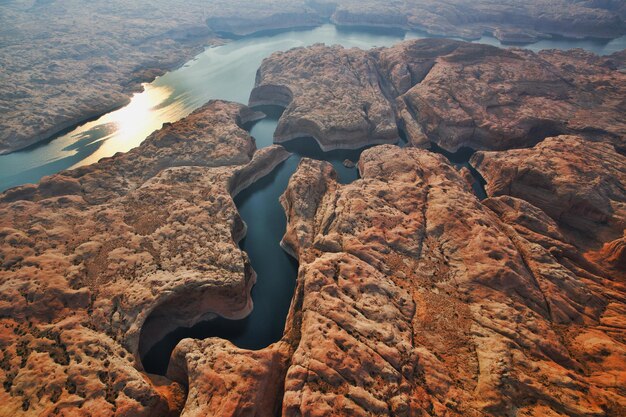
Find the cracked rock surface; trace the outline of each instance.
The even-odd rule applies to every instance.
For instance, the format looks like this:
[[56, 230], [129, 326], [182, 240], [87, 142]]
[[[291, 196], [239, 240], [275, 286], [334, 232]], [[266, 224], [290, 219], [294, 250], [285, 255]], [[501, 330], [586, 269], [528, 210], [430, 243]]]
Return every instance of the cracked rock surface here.
[[532, 148], [495, 152], [478, 152], [471, 158], [471, 163], [487, 181], [486, 190], [489, 196], [507, 195], [523, 199], [541, 209], [558, 223], [572, 241], [594, 259], [603, 258], [617, 270], [625, 271], [626, 255], [624, 240], [626, 225], [626, 158], [615, 150], [611, 143], [589, 142], [577, 136], [559, 136], [546, 139]]
[[[609, 198], [614, 217], [601, 223], [613, 228], [598, 239], [617, 233], [623, 194], [622, 156], [611, 145], [568, 136], [549, 138], [533, 149], [477, 153], [473, 161], [484, 173], [490, 198], [479, 202], [463, 176], [440, 155], [421, 149], [382, 145], [364, 151], [358, 163], [361, 178], [348, 185], [339, 184], [331, 164], [304, 158], [281, 199], [289, 222], [282, 244], [301, 264], [283, 340], [259, 351], [242, 350], [221, 339], [183, 340], [174, 351], [166, 378], [143, 374], [138, 356], [172, 327], [188, 325], [216, 314], [238, 319], [250, 310], [249, 290], [254, 281], [246, 256], [235, 246], [245, 230], [230, 196], [289, 155], [278, 145], [254, 153], [254, 141], [238, 125], [256, 116], [243, 106], [217, 101], [152, 135], [139, 148], [88, 167], [48, 177], [38, 185], [20, 187], [3, 194], [0, 206], [2, 276], [0, 376], [3, 382], [1, 415], [134, 415], [233, 416], [249, 413], [262, 416], [333, 415], [413, 415], [490, 416], [494, 415], [621, 416], [626, 409], [623, 387], [626, 370], [624, 280], [619, 239], [606, 242], [614, 250], [607, 256], [595, 256], [584, 241], [571, 234], [571, 216], [555, 215], [546, 201], [524, 191], [530, 177], [535, 163], [551, 179], [556, 201], [577, 184], [597, 178], [596, 198]], [[604, 165], [606, 178], [593, 172]]]
[[512, 196], [500, 196], [478, 202], [458, 173], [440, 156], [424, 150], [383, 145], [363, 152], [359, 165], [362, 178], [349, 185], [339, 185], [329, 163], [304, 159], [282, 199], [290, 222], [283, 244], [299, 257], [300, 271], [286, 338], [295, 348], [285, 379], [283, 415], [434, 415], [485, 416], [489, 415], [618, 416], [624, 413], [626, 402], [622, 386], [626, 368], [623, 319], [624, 305], [623, 279], [582, 257], [580, 250], [561, 233], [559, 226], [539, 208]]

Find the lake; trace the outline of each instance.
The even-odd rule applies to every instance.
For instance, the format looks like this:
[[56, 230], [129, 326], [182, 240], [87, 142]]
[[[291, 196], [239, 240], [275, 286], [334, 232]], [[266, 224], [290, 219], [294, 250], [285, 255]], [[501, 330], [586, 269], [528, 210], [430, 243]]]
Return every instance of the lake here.
[[[101, 158], [111, 156], [117, 152], [125, 152], [140, 144], [151, 132], [160, 128], [163, 123], [178, 121], [211, 99], [221, 99], [245, 103], [254, 85], [256, 71], [264, 58], [277, 51], [316, 43], [339, 44], [348, 47], [370, 48], [376, 46], [389, 46], [403, 40], [428, 37], [422, 33], [391, 30], [341, 29], [333, 25], [328, 24], [312, 29], [287, 31], [247, 37], [233, 41], [225, 45], [208, 48], [181, 67], [143, 85], [144, 91], [134, 95], [128, 105], [120, 109], [106, 114], [50, 141], [15, 153], [0, 156], [0, 191], [26, 183], [35, 183], [42, 177], [67, 169], [96, 162]], [[626, 48], [626, 36], [607, 42], [588, 40], [574, 40], [558, 38], [538, 42], [525, 47], [534, 50], [552, 48], [567, 49], [581, 47], [599, 54], [607, 54]], [[495, 38], [485, 36], [476, 42], [502, 46]]]

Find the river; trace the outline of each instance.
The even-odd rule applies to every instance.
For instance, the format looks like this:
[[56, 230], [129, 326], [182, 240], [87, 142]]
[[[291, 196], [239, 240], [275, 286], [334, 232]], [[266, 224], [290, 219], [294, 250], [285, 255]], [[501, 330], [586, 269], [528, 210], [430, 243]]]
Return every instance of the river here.
[[[424, 38], [425, 34], [389, 30], [341, 29], [329, 24], [312, 29], [287, 31], [257, 35], [235, 40], [222, 46], [208, 48], [181, 67], [145, 84], [143, 92], [135, 94], [127, 106], [79, 126], [68, 133], [31, 148], [0, 157], [0, 191], [20, 184], [36, 182], [43, 176], [95, 162], [104, 157], [130, 150], [165, 123], [178, 121], [211, 99], [221, 99], [246, 103], [253, 87], [256, 71], [264, 58], [277, 51], [320, 42], [366, 49], [377, 46], [389, 46], [406, 39]], [[172, 348], [184, 337], [204, 338], [214, 336], [225, 337], [241, 348], [259, 349], [281, 339], [294, 288], [298, 264], [280, 248], [279, 243], [285, 230], [286, 220], [278, 199], [303, 156], [327, 160], [333, 164], [342, 183], [348, 183], [358, 178], [357, 169], [343, 166], [345, 158], [357, 162], [361, 150], [322, 152], [314, 140], [291, 140], [285, 145], [294, 155], [280, 165], [270, 174], [240, 193], [235, 199], [239, 212], [248, 226], [247, 236], [240, 243], [241, 249], [247, 252], [257, 276], [257, 282], [252, 291], [254, 309], [246, 319], [237, 321], [219, 319], [176, 330], [155, 345], [142, 359], [147, 372], [165, 374]], [[608, 54], [626, 47], [626, 36], [607, 43], [587, 40], [578, 41], [562, 39], [546, 40], [526, 46], [531, 49], [583, 47], [599, 54]], [[250, 131], [259, 148], [271, 145], [279, 114], [274, 108], [269, 117], [252, 125]], [[501, 46], [497, 40], [486, 36], [476, 41]], [[464, 161], [451, 159], [453, 163], [462, 165]]]

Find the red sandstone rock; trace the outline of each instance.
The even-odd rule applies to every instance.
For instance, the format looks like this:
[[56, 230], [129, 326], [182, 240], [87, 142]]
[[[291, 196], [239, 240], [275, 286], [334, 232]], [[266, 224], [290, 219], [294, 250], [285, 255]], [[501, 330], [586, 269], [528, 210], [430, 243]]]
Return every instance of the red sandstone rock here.
[[[323, 55], [324, 75], [342, 67], [346, 93], [329, 99], [345, 105], [344, 113], [304, 99], [317, 90], [333, 95], [324, 80], [271, 71], [271, 76], [302, 86], [298, 93], [272, 85], [264, 92], [273, 100], [292, 100], [294, 104], [281, 123], [312, 119], [336, 146], [342, 130], [350, 144], [374, 142], [376, 126], [387, 132], [389, 113], [400, 119], [414, 145], [433, 138], [451, 149], [480, 139], [484, 147], [496, 148], [528, 143], [533, 129], [557, 122], [588, 137], [550, 137], [531, 149], [476, 153], [471, 162], [486, 176], [489, 198], [480, 203], [471, 192], [466, 170], [459, 173], [442, 156], [426, 151], [385, 145], [366, 150], [358, 164], [362, 179], [341, 186], [330, 164], [304, 158], [281, 200], [289, 220], [282, 246], [300, 260], [298, 281], [283, 340], [261, 351], [245, 351], [221, 339], [186, 340], [177, 345], [166, 379], [142, 373], [139, 356], [171, 328], [214, 316], [241, 317], [250, 310], [249, 290], [255, 279], [245, 255], [235, 245], [245, 231], [231, 197], [288, 156], [282, 147], [272, 147], [256, 152], [252, 138], [238, 126], [255, 116], [242, 106], [217, 101], [152, 135], [137, 149], [91, 166], [45, 178], [40, 184], [16, 188], [0, 196], [0, 348], [0, 415], [111, 415], [130, 416], [273, 415], [282, 408], [282, 415], [619, 416], [626, 414], [626, 288], [624, 284], [624, 158], [611, 144], [592, 140], [607, 139], [619, 145], [624, 139], [619, 96], [624, 87], [614, 62], [580, 52], [531, 54], [449, 41], [427, 41], [368, 52], [317, 47], [280, 54], [279, 59], [305, 54], [302, 68]], [[486, 116], [480, 104], [489, 96], [502, 108]], [[466, 135], [466, 123], [486, 123], [483, 132]], [[576, 87], [563, 97], [562, 82]], [[374, 99], [365, 116], [361, 103]], [[506, 81], [498, 72], [510, 67]], [[473, 73], [466, 86], [457, 82]], [[573, 58], [584, 63], [570, 68]], [[436, 123], [447, 112], [450, 120]]]
[[168, 373], [168, 378], [189, 386], [189, 391], [185, 407], [181, 413], [181, 417], [228, 416], [252, 415], [262, 417], [275, 417], [280, 408], [286, 362], [289, 356], [289, 347], [285, 342], [280, 342], [260, 351], [249, 351], [238, 349], [227, 341], [213, 338], [201, 341], [189, 339], [181, 341], [172, 355]]
[[185, 402], [185, 387], [164, 378], [144, 374], [139, 356], [170, 329], [219, 315], [239, 319], [251, 311], [250, 289], [256, 279], [246, 256], [237, 246], [245, 231], [231, 196], [289, 156], [281, 147], [270, 147], [254, 154], [254, 139], [236, 123], [240, 114], [248, 111], [241, 105], [213, 101], [180, 123], [166, 126], [134, 150], [86, 167], [45, 178], [40, 185], [18, 187], [0, 196], [0, 380], [0, 416], [34, 415], [151, 416], [178, 415]]
[[440, 156], [421, 150], [383, 146], [364, 151], [359, 164], [362, 178], [349, 185], [339, 185], [329, 163], [303, 159], [282, 200], [290, 222], [282, 244], [299, 257], [300, 271], [286, 338], [295, 348], [285, 381], [282, 415], [442, 415], [477, 416], [513, 414], [519, 415], [618, 416], [626, 410], [626, 400], [620, 387], [626, 367], [624, 352], [624, 327], [615, 320], [624, 309], [624, 286], [583, 257], [559, 231], [559, 226], [537, 207], [507, 196], [478, 202], [461, 176]]
[[[250, 105], [272, 104], [283, 105], [287, 107], [280, 120], [274, 136], [277, 143], [300, 137], [312, 136], [317, 139], [323, 150], [342, 148], [357, 148], [369, 143], [395, 143], [399, 139], [393, 112], [379, 85], [379, 80], [374, 63], [366, 52], [357, 48], [346, 50], [340, 46], [329, 47], [319, 44], [312, 47], [276, 53], [264, 61], [257, 76], [257, 85], [251, 94]], [[334, 109], [329, 112], [322, 109]]]
[[[470, 161], [487, 181], [486, 190], [490, 196], [508, 195], [523, 199], [540, 208], [557, 222], [582, 251], [597, 250], [604, 244], [623, 237], [626, 226], [626, 158], [615, 150], [611, 144], [590, 142], [576, 136], [559, 136], [546, 139], [532, 148], [495, 152], [477, 152]], [[617, 242], [604, 249], [612, 263], [620, 262], [621, 245]]]

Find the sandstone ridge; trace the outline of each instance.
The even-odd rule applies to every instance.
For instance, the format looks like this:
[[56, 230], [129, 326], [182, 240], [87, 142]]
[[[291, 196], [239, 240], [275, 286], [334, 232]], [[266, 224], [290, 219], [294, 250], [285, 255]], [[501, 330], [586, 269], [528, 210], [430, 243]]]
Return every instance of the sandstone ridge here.
[[283, 243], [300, 259], [300, 274], [286, 335], [294, 350], [286, 373], [282, 415], [427, 415], [480, 416], [503, 415], [516, 410], [516, 415], [619, 416], [625, 411], [626, 401], [620, 382], [626, 366], [623, 323], [618, 317], [624, 310], [624, 288], [618, 278], [582, 256], [581, 251], [560, 232], [560, 226], [538, 208], [514, 197], [502, 196], [478, 202], [457, 172], [441, 156], [419, 149], [402, 149], [387, 145], [368, 149], [358, 162], [362, 178], [349, 185], [338, 184], [331, 166], [325, 162], [303, 159], [282, 199], [290, 222]]

